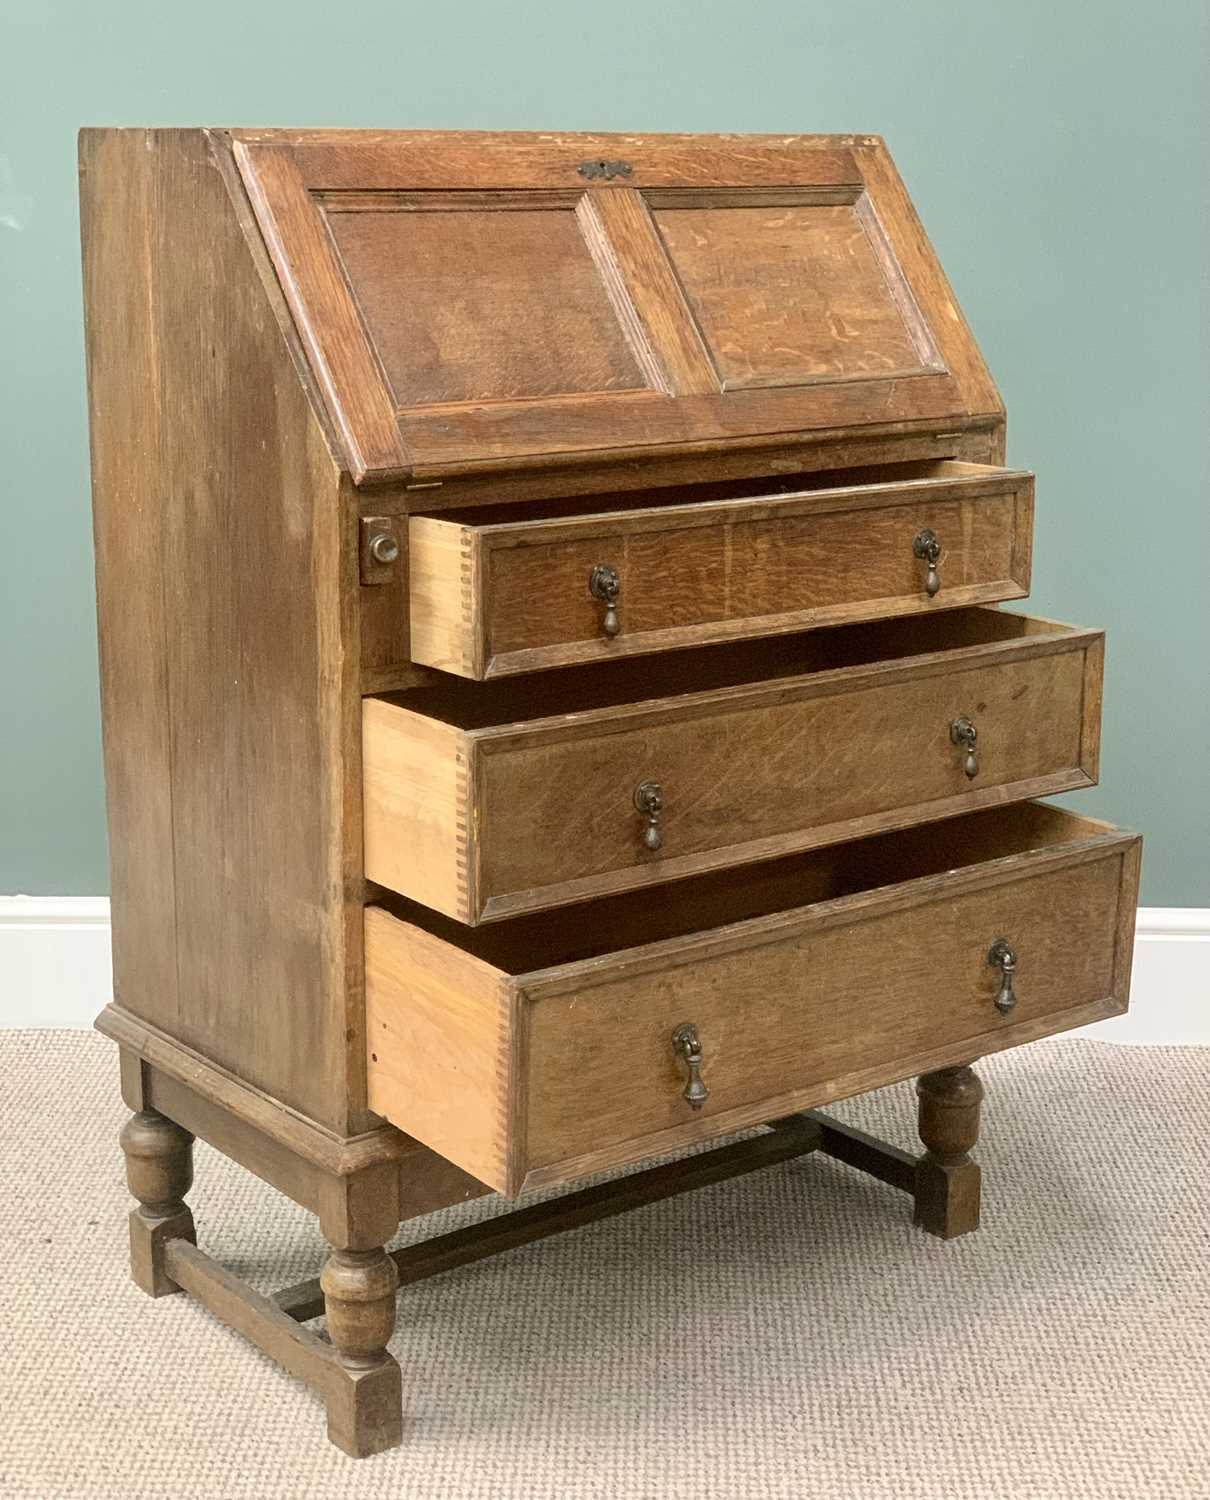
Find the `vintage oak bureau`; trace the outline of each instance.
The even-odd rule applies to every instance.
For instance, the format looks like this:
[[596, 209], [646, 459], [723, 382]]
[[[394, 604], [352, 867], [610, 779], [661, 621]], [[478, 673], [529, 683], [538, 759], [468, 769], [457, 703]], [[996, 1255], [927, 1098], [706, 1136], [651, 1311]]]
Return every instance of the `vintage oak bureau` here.
[[[97, 1024], [120, 1048], [134, 1280], [151, 1295], [187, 1290], [325, 1396], [331, 1439], [357, 1456], [400, 1441], [401, 1371], [388, 1352], [398, 1285], [695, 1186], [820, 1150], [911, 1194], [918, 1224], [947, 1238], [977, 1227], [977, 1057], [1122, 1011], [1128, 998], [1139, 840], [1033, 799], [1097, 779], [1102, 634], [996, 608], [1029, 592], [1034, 478], [1003, 466], [1003, 406], [889, 158], [878, 137], [596, 136], [244, 130], [92, 130], [81, 136], [82, 215], [113, 917], [114, 999]], [[332, 1250], [319, 1280], [263, 1298], [197, 1248], [186, 1192], [198, 1135], [315, 1213]], [[399, 1222], [487, 1191], [512, 1196], [762, 1125], [768, 1130], [387, 1254]], [[830, 1100], [917, 1076], [920, 1160], [816, 1113]]]

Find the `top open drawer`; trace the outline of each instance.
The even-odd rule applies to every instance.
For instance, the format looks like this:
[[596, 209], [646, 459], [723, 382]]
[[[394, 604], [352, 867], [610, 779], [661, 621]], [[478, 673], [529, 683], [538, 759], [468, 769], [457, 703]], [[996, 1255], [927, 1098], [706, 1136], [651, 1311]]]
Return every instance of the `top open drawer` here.
[[653, 495], [625, 499], [511, 505], [409, 518], [411, 658], [417, 662], [475, 680], [585, 662], [1023, 597], [1029, 592], [1033, 476], [984, 465], [942, 461], [801, 477], [790, 493], [770, 493], [768, 482], [695, 488], [696, 502], [652, 504]]
[[330, 131], [235, 132], [235, 156], [334, 429], [356, 482], [539, 468], [804, 440], [841, 442], [859, 427], [866, 436], [918, 430], [950, 432], [997, 422], [1002, 405], [884, 146], [870, 136], [612, 136]]

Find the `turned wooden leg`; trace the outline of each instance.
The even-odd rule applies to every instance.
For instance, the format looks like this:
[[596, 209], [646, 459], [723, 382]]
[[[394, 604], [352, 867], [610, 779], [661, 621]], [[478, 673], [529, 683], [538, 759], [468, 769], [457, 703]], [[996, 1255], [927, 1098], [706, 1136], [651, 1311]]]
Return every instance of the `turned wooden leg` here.
[[394, 1262], [382, 1248], [367, 1250], [333, 1250], [321, 1273], [320, 1286], [323, 1293], [328, 1335], [339, 1357], [344, 1378], [333, 1383], [327, 1394], [328, 1433], [331, 1441], [353, 1457], [368, 1456], [398, 1445], [402, 1436], [401, 1369], [386, 1347], [394, 1330], [398, 1276]]
[[129, 1189], [140, 1205], [129, 1217], [132, 1280], [150, 1296], [158, 1297], [180, 1291], [164, 1269], [163, 1247], [171, 1238], [197, 1242], [192, 1216], [183, 1199], [193, 1181], [192, 1149], [194, 1137], [168, 1118], [150, 1109], [133, 1114], [121, 1131], [120, 1142], [124, 1152]]
[[978, 1140], [980, 1105], [985, 1090], [971, 1066], [944, 1068], [920, 1077], [916, 1086], [919, 1099], [919, 1134], [927, 1150], [917, 1163], [915, 1187], [915, 1223], [929, 1232], [947, 1240], [979, 1228], [981, 1168], [967, 1154]]

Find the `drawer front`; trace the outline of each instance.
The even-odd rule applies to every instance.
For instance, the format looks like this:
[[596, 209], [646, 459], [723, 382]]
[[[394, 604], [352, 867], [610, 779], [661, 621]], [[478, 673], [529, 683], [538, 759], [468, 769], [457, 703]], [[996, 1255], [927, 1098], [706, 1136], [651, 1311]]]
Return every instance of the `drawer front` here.
[[[366, 859], [369, 878], [464, 921], [479, 922], [757, 860], [997, 803], [1085, 786], [1096, 778], [1101, 639], [1096, 633], [1074, 633], [1041, 639], [1023, 638], [990, 655], [927, 657], [740, 691], [726, 689], [566, 723], [547, 720], [506, 733], [464, 734], [416, 715], [372, 699], [366, 711]], [[654, 822], [635, 805], [654, 784], [662, 805]], [[960, 720], [974, 726], [975, 750], [953, 736]]]
[[[491, 1185], [506, 1191], [575, 1177], [1014, 1045], [1126, 1009], [1137, 882], [1138, 840], [1084, 824], [1089, 834], [1055, 848], [963, 865], [962, 833], [936, 862], [956, 866], [943, 873], [535, 972], [511, 976], [380, 909], [367, 912], [371, 1107]], [[687, 1102], [688, 1069], [674, 1047], [674, 1032], [687, 1022], [695, 1028], [707, 1097], [698, 1109]], [[1003, 937], [1017, 960], [1007, 1009], [1004, 972], [988, 956]], [[1081, 825], [1054, 808], [1028, 810]]]
[[[556, 519], [478, 526], [429, 516], [410, 519], [411, 653], [414, 661], [476, 678], [955, 606], [1022, 597], [1029, 591], [1033, 476], [974, 464], [936, 464], [943, 477], [755, 500], [747, 499]], [[936, 537], [939, 554], [930, 594], [928, 551], [915, 540], [928, 532]]]
[[[673, 1051], [672, 1033], [683, 1022], [694, 1025], [702, 1049], [701, 1076], [709, 1094], [700, 1112], [703, 1120], [755, 1110], [765, 1117], [770, 1096], [826, 1098], [834, 1079], [917, 1070], [912, 1060], [955, 1045], [971, 1047], [971, 1058], [1000, 1046], [1016, 1027], [1027, 1030], [1111, 994], [1121, 862], [1103, 861], [1013, 884], [892, 912], [877, 912], [845, 925], [806, 931], [754, 948], [740, 947], [681, 965], [580, 986], [538, 999], [529, 1015], [528, 1167], [543, 1177], [579, 1173], [570, 1163], [631, 1139], [674, 1131], [696, 1114], [684, 1098], [688, 1070]], [[1002, 974], [987, 962], [991, 944], [1005, 936], [1016, 953], [1015, 1008], [1005, 1016], [995, 1008]]]

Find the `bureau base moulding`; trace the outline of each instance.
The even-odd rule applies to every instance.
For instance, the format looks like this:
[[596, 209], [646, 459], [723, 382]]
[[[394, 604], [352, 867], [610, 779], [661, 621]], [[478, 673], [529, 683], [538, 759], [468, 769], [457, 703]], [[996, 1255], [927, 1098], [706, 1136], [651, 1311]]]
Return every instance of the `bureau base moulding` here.
[[[0, 896], [0, 1027], [90, 1029], [96, 1014], [111, 998], [108, 900], [103, 897], [38, 897]], [[1210, 907], [1139, 907], [1129, 1012], [1073, 1034], [1134, 1045], [1210, 1045]]]

